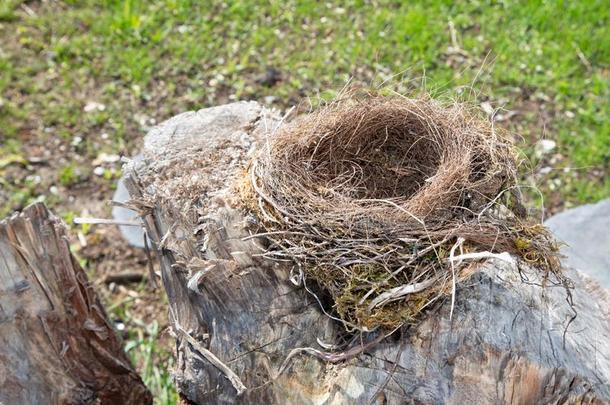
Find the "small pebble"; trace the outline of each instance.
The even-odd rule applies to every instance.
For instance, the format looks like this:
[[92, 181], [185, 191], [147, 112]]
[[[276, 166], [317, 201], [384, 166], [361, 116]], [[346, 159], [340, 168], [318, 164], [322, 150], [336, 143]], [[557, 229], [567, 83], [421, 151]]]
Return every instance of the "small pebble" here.
[[104, 104], [93, 101], [88, 101], [84, 107], [84, 112], [92, 112], [96, 110], [99, 111], [105, 111], [106, 107]]
[[541, 157], [553, 151], [556, 147], [556, 142], [552, 140], [547, 139], [543, 139], [538, 142], [535, 147], [535, 153], [537, 157]]
[[73, 146], [77, 146], [82, 142], [83, 138], [79, 136], [75, 136], [72, 140], [71, 145]]

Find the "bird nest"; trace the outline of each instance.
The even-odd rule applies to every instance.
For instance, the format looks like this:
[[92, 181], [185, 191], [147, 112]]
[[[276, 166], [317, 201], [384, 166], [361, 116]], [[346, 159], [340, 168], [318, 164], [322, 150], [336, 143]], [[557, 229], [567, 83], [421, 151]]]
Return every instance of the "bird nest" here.
[[511, 144], [491, 123], [463, 104], [446, 104], [427, 98], [388, 97], [352, 94], [280, 127], [268, 140], [250, 164], [247, 186], [242, 188], [242, 199], [259, 220], [262, 235], [268, 240], [264, 257], [293, 263], [293, 282], [304, 283], [309, 292], [324, 291], [332, 300], [332, 309], [326, 308], [327, 314], [342, 321], [349, 329], [370, 330], [378, 327], [393, 328], [413, 321], [421, 311], [443, 296], [455, 296], [455, 285], [471, 275], [482, 261], [490, 257], [524, 261], [548, 272], [558, 272], [556, 246], [543, 226], [526, 218], [517, 183], [516, 155]]

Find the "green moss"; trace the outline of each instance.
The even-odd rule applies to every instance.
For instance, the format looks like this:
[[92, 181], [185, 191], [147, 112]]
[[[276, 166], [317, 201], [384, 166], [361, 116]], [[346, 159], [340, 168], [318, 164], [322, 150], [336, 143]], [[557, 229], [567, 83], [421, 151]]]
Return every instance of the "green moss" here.
[[526, 251], [531, 248], [532, 244], [531, 240], [529, 240], [522, 238], [519, 237], [515, 239], [515, 247], [520, 251]]

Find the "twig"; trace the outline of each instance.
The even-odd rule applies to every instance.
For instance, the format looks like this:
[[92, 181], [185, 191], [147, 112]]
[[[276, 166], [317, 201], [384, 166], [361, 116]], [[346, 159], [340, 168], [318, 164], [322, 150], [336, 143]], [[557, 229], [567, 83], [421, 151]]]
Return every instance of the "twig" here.
[[104, 284], [117, 283], [115, 284], [135, 283], [140, 282], [146, 278], [145, 274], [140, 272], [127, 271], [114, 274], [107, 274], [103, 279]]
[[290, 351], [290, 352], [280, 367], [275, 377], [273, 378], [278, 378], [288, 366], [291, 359], [297, 355], [302, 354], [310, 354], [322, 360], [332, 363], [348, 360], [355, 357], [374, 346], [393, 333], [395, 330], [387, 334], [381, 334], [371, 341], [363, 345], [357, 345], [343, 352], [338, 353], [324, 352], [310, 347], [296, 348]]
[[131, 226], [137, 226], [141, 227], [143, 222], [136, 220], [120, 220], [97, 218], [77, 217], [72, 221], [76, 224], [99, 224], [108, 225]]
[[[456, 280], [455, 267], [454, 262], [456, 261], [454, 254], [457, 247], [461, 248], [462, 244], [464, 243], [465, 239], [461, 237], [458, 237], [457, 241], [452, 247], [450, 251], [449, 261], [450, 261], [452, 273], [452, 287], [451, 304], [450, 315], [449, 320], [452, 321], [452, 316], [454, 309], [455, 304], [456, 286]], [[458, 264], [462, 262], [460, 261]], [[459, 255], [462, 256], [464, 255]]]
[[423, 282], [399, 286], [391, 289], [381, 294], [377, 298], [373, 299], [368, 307], [369, 310], [371, 310], [378, 306], [382, 305], [389, 300], [401, 297], [422, 291], [432, 285], [436, 280], [434, 279], [430, 279]]
[[493, 253], [486, 251], [483, 252], [469, 253], [451, 257], [447, 260], [451, 261], [474, 260], [487, 259], [492, 258], [501, 260], [511, 264], [516, 265], [516, 260], [507, 252], [505, 252], [498, 254]]

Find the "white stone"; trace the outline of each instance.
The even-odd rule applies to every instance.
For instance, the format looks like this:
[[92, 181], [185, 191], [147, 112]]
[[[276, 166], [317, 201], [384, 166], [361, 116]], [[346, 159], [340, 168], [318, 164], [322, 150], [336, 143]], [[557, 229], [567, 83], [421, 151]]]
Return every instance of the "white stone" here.
[[541, 157], [552, 152], [556, 147], [556, 142], [552, 140], [548, 139], [543, 139], [539, 141], [538, 142], [535, 147], [535, 152], [537, 157]]
[[83, 109], [85, 113], [86, 112], [92, 112], [96, 110], [99, 111], [104, 111], [107, 107], [103, 104], [98, 102], [92, 101], [88, 101], [90, 102], [87, 102]]
[[75, 136], [72, 140], [71, 144], [72, 146], [76, 146], [80, 144], [82, 142], [83, 138], [79, 136]]

